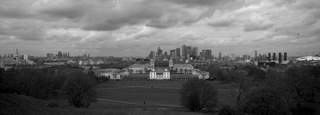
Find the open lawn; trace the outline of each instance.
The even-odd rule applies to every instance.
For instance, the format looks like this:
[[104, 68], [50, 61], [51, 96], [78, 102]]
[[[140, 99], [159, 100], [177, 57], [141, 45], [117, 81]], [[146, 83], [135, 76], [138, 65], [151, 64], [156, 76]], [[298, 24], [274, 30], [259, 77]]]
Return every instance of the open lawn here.
[[[152, 106], [178, 107], [181, 107], [180, 102], [180, 91], [182, 84], [186, 81], [108, 81], [99, 85], [97, 90], [99, 99], [108, 99], [109, 102], [117, 103], [125, 103], [133, 105]], [[226, 84], [214, 81], [211, 81], [212, 85], [217, 88], [218, 96], [219, 106], [225, 105], [229, 105], [233, 106], [235, 103], [235, 99], [236, 93], [234, 89], [230, 84]]]
[[[31, 97], [19, 95], [9, 94], [1, 94], [0, 105], [2, 105], [0, 112], [2, 114], [20, 114], [41, 115], [45, 114], [48, 115], [165, 115], [204, 115], [208, 114], [212, 115], [212, 113], [199, 113], [191, 112], [185, 108], [180, 105], [180, 91], [182, 84], [186, 81], [107, 81], [107, 82], [99, 84], [97, 88], [98, 97], [97, 102], [91, 104], [89, 108], [75, 108], [69, 105], [66, 100], [61, 100], [57, 101], [53, 100], [49, 101], [36, 99]], [[224, 105], [234, 105], [235, 101], [235, 91], [230, 84], [225, 84], [214, 81], [215, 82], [211, 82], [213, 86], [217, 88], [218, 92], [218, 96], [219, 106]], [[57, 107], [48, 107], [47, 104], [52, 102], [57, 104]], [[7, 107], [9, 108], [2, 108]]]

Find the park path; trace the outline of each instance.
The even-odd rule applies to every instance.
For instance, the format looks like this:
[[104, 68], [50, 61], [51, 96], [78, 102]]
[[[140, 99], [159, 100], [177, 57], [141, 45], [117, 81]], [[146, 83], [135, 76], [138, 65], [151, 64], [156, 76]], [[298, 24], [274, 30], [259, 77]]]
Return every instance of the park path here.
[[120, 87], [106, 88], [97, 88], [100, 89], [118, 89], [131, 88], [152, 88], [165, 89], [180, 89], [182, 88], [168, 87], [161, 87], [157, 86], [159, 87], [144, 86], [128, 86], [124, 87]]
[[[98, 101], [105, 102], [117, 103], [124, 104], [134, 105], [141, 106], [145, 106], [145, 104], [141, 103], [132, 102], [126, 101], [118, 100], [103, 98], [97, 98]], [[156, 106], [165, 107], [169, 107], [180, 108], [183, 106], [177, 105], [163, 104], [152, 104], [151, 106]], [[150, 106], [149, 103], [147, 106]]]

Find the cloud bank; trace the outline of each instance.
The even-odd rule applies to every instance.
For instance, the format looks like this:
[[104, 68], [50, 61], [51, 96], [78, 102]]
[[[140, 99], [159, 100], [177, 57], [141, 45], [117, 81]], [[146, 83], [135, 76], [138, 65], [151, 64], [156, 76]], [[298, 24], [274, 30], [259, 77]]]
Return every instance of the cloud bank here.
[[320, 41], [320, 21], [320, 0], [262, 0], [89, 0], [0, 0], [0, 54], [9, 53], [14, 51], [13, 49], [19, 48], [32, 55], [43, 55], [47, 52], [54, 52], [60, 50], [71, 51], [75, 56], [86, 52], [95, 55], [108, 56], [112, 55], [117, 56], [145, 56], [152, 49], [156, 49], [158, 45], [167, 49], [179, 47], [183, 44], [199, 46], [199, 48], [212, 48], [215, 54], [220, 51], [226, 54], [234, 53], [237, 54], [252, 54], [253, 50], [258, 50], [262, 52], [273, 51], [286, 51], [293, 55], [303, 54], [306, 52], [319, 51]]

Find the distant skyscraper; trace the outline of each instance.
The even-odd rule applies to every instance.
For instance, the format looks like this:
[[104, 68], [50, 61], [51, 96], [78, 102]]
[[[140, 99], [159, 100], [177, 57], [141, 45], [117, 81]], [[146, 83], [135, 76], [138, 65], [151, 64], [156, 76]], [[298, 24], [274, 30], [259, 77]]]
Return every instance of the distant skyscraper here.
[[176, 50], [174, 49], [175, 50], [170, 50], [170, 57], [176, 57]]
[[254, 52], [254, 58], [256, 61], [258, 57], [258, 53], [256, 49]]
[[183, 45], [182, 48], [182, 55], [184, 58], [185, 59], [189, 59], [189, 58], [191, 55], [192, 51], [192, 47], [190, 46]]
[[282, 62], [282, 54], [283, 53], [279, 52], [278, 57], [278, 63], [281, 64]]
[[200, 56], [205, 59], [211, 59], [212, 57], [212, 50], [210, 49], [205, 49], [207, 50], [202, 50], [201, 54], [200, 52], [201, 55]]
[[63, 55], [61, 51], [58, 51], [57, 57], [62, 57]]
[[284, 52], [284, 59], [282, 60], [287, 61], [287, 52]]
[[191, 50], [191, 56], [197, 57], [198, 55], [198, 47], [192, 47]]
[[157, 55], [158, 57], [162, 56], [162, 49], [159, 47], [158, 46]]
[[182, 56], [185, 57], [186, 57], [187, 53], [187, 46], [186, 45], [182, 45], [182, 49], [181, 47], [182, 51]]
[[168, 54], [166, 50], [164, 53], [164, 57], [165, 55], [167, 58]]
[[151, 59], [155, 58], [155, 52], [154, 51], [150, 51], [149, 56], [147, 56]]
[[220, 61], [222, 58], [222, 54], [223, 53], [219, 52], [219, 57]]
[[276, 53], [274, 51], [272, 58], [273, 61], [276, 61]]
[[267, 56], [269, 62], [270, 60], [271, 62], [271, 53], [268, 53], [268, 58]]
[[180, 52], [180, 48], [176, 48], [176, 56], [179, 57], [181, 56]]
[[16, 51], [16, 56], [19, 57], [19, 52], [17, 48]]

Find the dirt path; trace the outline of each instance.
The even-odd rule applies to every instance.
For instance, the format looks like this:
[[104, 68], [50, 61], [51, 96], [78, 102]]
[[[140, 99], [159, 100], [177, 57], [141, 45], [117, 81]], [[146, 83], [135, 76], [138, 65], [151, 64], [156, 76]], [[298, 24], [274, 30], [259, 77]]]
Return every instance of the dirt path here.
[[131, 88], [152, 88], [165, 89], [181, 89], [181, 88], [167, 87], [158, 87], [144, 86], [128, 86], [124, 87], [120, 87], [108, 88], [97, 88], [100, 89], [118, 89]]
[[[117, 103], [124, 104], [134, 105], [141, 106], [145, 106], [145, 104], [141, 103], [132, 102], [126, 101], [118, 100], [103, 98], [97, 98], [98, 101], [105, 102]], [[155, 104], [149, 105], [149, 104], [146, 106], [154, 106], [167, 107], [180, 108], [183, 106], [177, 105], [163, 104]]]

